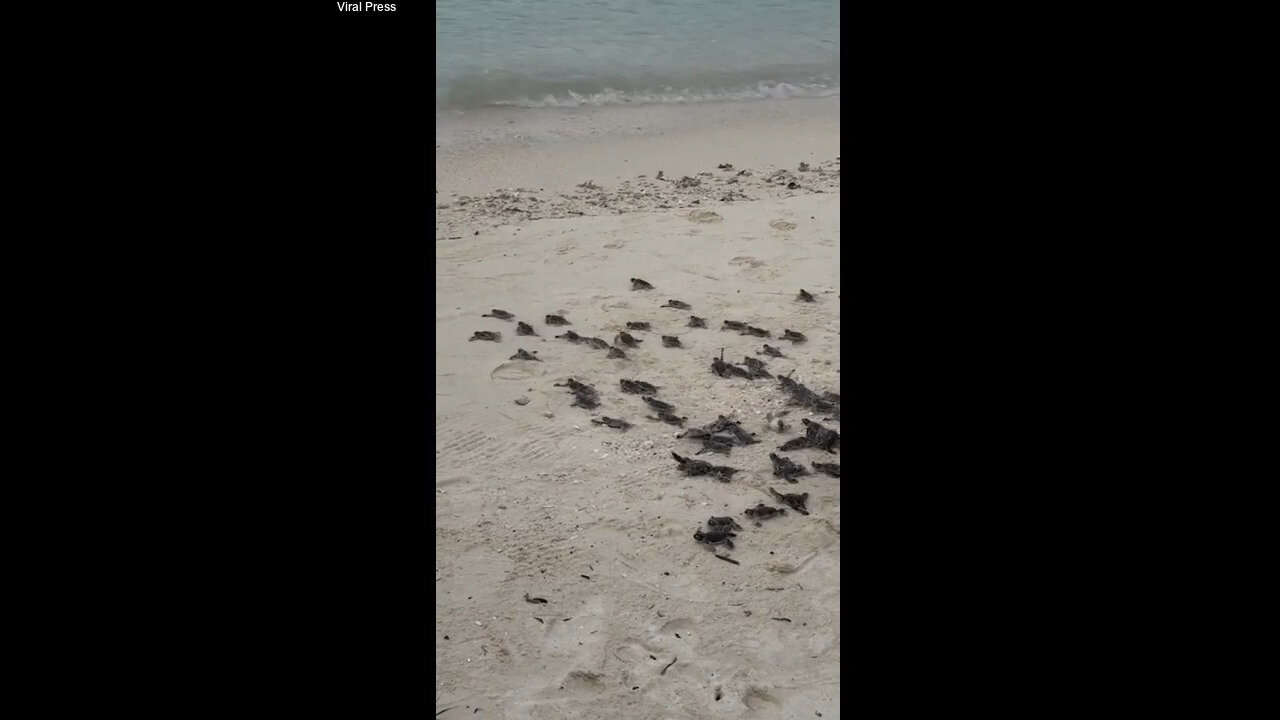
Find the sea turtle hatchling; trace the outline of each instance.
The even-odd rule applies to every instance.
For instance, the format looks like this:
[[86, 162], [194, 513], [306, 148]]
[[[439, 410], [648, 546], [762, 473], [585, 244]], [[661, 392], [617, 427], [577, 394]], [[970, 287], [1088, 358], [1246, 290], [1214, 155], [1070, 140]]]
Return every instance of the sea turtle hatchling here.
[[735, 422], [724, 428], [724, 431], [730, 434], [737, 445], [746, 446], [762, 442], [752, 434], [744, 430], [738, 423]]
[[709, 435], [702, 438], [703, 447], [695, 454], [701, 454], [705, 452], [713, 452], [728, 455], [735, 444], [733, 438], [717, 435]]
[[694, 427], [696, 428], [689, 428], [675, 436], [680, 439], [687, 437], [690, 439], [702, 439], [712, 435], [704, 429]]
[[750, 373], [751, 377], [768, 378], [774, 377], [766, 370], [766, 364], [756, 358], [745, 356], [742, 364], [746, 365]]
[[550, 325], [568, 325], [573, 324], [560, 315], [549, 314], [545, 316], [545, 324]]
[[578, 343], [583, 342], [585, 339], [574, 331], [569, 329], [565, 334], [554, 336], [558, 339], [565, 339], [571, 342]]
[[672, 425], [683, 426], [688, 417], [679, 417], [668, 411], [659, 411], [657, 416], [646, 416], [647, 419], [665, 422]]
[[651, 384], [643, 381], [625, 379], [620, 379], [620, 384], [622, 391], [631, 394], [655, 394], [658, 388]]
[[653, 286], [645, 280], [637, 278], [631, 278], [632, 290], [652, 290]]
[[752, 517], [756, 520], [755, 525], [760, 527], [761, 523], [759, 521], [786, 514], [786, 510], [782, 508], [777, 508], [760, 503], [753, 508], [749, 508], [743, 511], [745, 515]]
[[793, 494], [788, 494], [778, 493], [775, 489], [769, 488], [771, 494], [780, 502], [785, 504], [804, 515], [809, 515], [809, 513], [805, 508], [809, 493]]
[[537, 361], [541, 362], [541, 360], [535, 356], [537, 351], [532, 354], [522, 349], [518, 349], [516, 354], [508, 358], [511, 360], [518, 360]]
[[679, 300], [669, 299], [666, 305], [661, 306], [664, 307], [670, 307], [685, 310], [690, 310], [691, 306], [688, 304]]
[[739, 469], [726, 466], [713, 466], [708, 470], [708, 474], [712, 475], [722, 482], [729, 483], [734, 474], [741, 471]]
[[651, 407], [657, 410], [664, 411], [674, 411], [674, 406], [668, 403], [656, 399], [649, 396], [642, 396], [642, 399]]
[[797, 482], [796, 477], [809, 474], [809, 471], [801, 465], [795, 463], [788, 458], [770, 452], [769, 456], [773, 465], [773, 475], [783, 477], [789, 482], [793, 483]]
[[687, 327], [696, 328], [705, 328], [707, 327], [705, 319], [697, 316], [690, 316]]
[[478, 340], [482, 340], [500, 342], [501, 338], [501, 333], [494, 331], [475, 331], [473, 335], [469, 340], [471, 341]]
[[537, 336], [537, 334], [531, 326], [523, 321], [519, 321], [517, 324], [517, 335], [528, 336]]
[[741, 331], [745, 330], [747, 326], [745, 322], [728, 320], [724, 320], [723, 323], [722, 330], [736, 330]]
[[834, 454], [840, 442], [840, 434], [804, 417], [802, 421], [806, 427], [806, 437], [811, 447], [823, 449]]
[[615, 347], [611, 347], [606, 357], [611, 359], [614, 358], [623, 359], [627, 359], [627, 357], [622, 349]]
[[712, 529], [725, 529], [740, 530], [742, 529], [731, 516], [713, 517], [708, 518], [707, 526]]
[[625, 346], [634, 348], [638, 346], [638, 343], [643, 342], [643, 340], [638, 340], [628, 333], [624, 331], [619, 333], [615, 339], [615, 342]]
[[840, 478], [840, 465], [835, 463], [822, 463], [814, 462], [810, 464], [817, 470], [833, 477]]
[[728, 377], [730, 373], [729, 369], [731, 366], [723, 361], [723, 356], [724, 350], [722, 347], [720, 358], [713, 358], [711, 365], [712, 372], [722, 377]]
[[791, 451], [811, 447], [809, 439], [805, 436], [800, 436], [789, 440], [778, 447], [779, 451]]
[[729, 549], [733, 549], [734, 545], [730, 538], [736, 537], [736, 534], [728, 530], [720, 529], [710, 530], [704, 533], [700, 528], [694, 532], [694, 539], [700, 542], [710, 545], [722, 544], [726, 545]]
[[599, 405], [598, 395], [592, 390], [576, 390], [573, 392], [574, 400], [570, 407], [581, 407], [587, 409], [596, 409]]
[[674, 336], [667, 336], [665, 335], [661, 337], [664, 346], [666, 347], [681, 348], [682, 346], [679, 338]]
[[603, 416], [599, 419], [591, 419], [591, 422], [595, 424], [603, 424], [615, 429], [626, 430], [631, 427], [631, 424], [624, 420]]
[[806, 342], [807, 338], [800, 332], [785, 329], [781, 339], [791, 340], [793, 343]]
[[594, 349], [602, 350], [606, 350], [610, 348], [610, 346], [608, 342], [600, 338], [591, 337], [583, 339], [586, 344]]
[[684, 472], [687, 476], [695, 476], [707, 474], [713, 466], [709, 463], [704, 461], [687, 457], [683, 457], [673, 452], [672, 457], [677, 461], [680, 470]]
[[800, 301], [812, 303], [816, 301], [812, 295], [802, 288], [799, 293], [796, 299]]
[[626, 322], [627, 329], [649, 331], [651, 328], [649, 322], [634, 321], [636, 322]]
[[492, 317], [509, 321], [514, 318], [513, 314], [503, 310], [497, 309], [492, 309], [490, 313], [484, 314], [481, 317]]
[[768, 355], [772, 357], [776, 357], [780, 358], [784, 357], [783, 353], [777, 348], [771, 346], [767, 344], [763, 345], [762, 354]]
[[750, 335], [758, 337], [771, 337], [771, 332], [767, 330], [749, 325], [742, 330], [740, 334], [745, 335]]

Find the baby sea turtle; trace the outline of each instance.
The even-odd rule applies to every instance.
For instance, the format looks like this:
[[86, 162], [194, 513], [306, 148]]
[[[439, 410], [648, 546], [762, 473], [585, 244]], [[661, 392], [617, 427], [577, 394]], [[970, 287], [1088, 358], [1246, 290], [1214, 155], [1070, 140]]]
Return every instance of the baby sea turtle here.
[[579, 335], [574, 331], [571, 330], [562, 335], [554, 336], [558, 339], [566, 339], [571, 342], [578, 343], [584, 341], [585, 338]]
[[728, 329], [742, 331], [747, 327], [746, 323], [738, 321], [724, 320], [722, 330]]
[[650, 290], [654, 288], [650, 283], [638, 278], [631, 278], [632, 290]]
[[619, 333], [615, 340], [617, 342], [628, 347], [637, 347], [639, 342], [644, 342], [635, 338], [628, 333], [624, 331]]
[[714, 529], [727, 529], [740, 530], [742, 529], [731, 516], [713, 517], [708, 518], [707, 527]]
[[744, 359], [742, 364], [746, 365], [749, 370], [752, 377], [772, 378], [772, 376], [766, 369], [766, 364], [758, 359], [747, 356]]
[[769, 456], [773, 464], [773, 475], [782, 477], [791, 482], [797, 482], [795, 478], [799, 476], [809, 474], [808, 470], [785, 457], [770, 452]]
[[776, 419], [776, 426], [779, 433], [785, 432], [791, 427], [784, 423], [782, 419]]
[[605, 350], [611, 348], [608, 342], [599, 338], [592, 337], [590, 338], [585, 338], [584, 342], [594, 349]]
[[537, 336], [537, 334], [531, 326], [523, 321], [519, 321], [517, 324], [517, 335], [528, 336]]
[[549, 314], [545, 316], [545, 323], [548, 325], [566, 325], [573, 324], [563, 317], [558, 315]]
[[796, 331], [792, 331], [788, 329], [784, 329], [784, 334], [782, 335], [782, 339], [790, 340], [793, 342], [804, 342], [808, 339], [801, 333]]
[[800, 289], [797, 299], [798, 301], [809, 302], [811, 303], [815, 301], [814, 297], [806, 291], [804, 289]]
[[646, 416], [646, 418], [653, 420], [665, 422], [672, 425], [683, 426], [687, 418], [685, 417], [676, 417], [673, 413], [665, 411], [659, 411], [657, 416]]
[[607, 358], [614, 358], [627, 359], [624, 351], [619, 348], [615, 347], [611, 347], [607, 356]]
[[649, 396], [642, 396], [642, 398], [649, 406], [661, 411], [673, 411], [675, 407], [670, 404], [653, 398]]
[[782, 451], [791, 451], [811, 447], [809, 439], [804, 436], [800, 436], [787, 441], [777, 448]]
[[531, 354], [523, 349], [518, 349], [516, 354], [508, 358], [511, 360], [517, 360], [542, 361], [535, 356], [537, 351]]
[[741, 471], [738, 469], [726, 466], [714, 466], [709, 469], [708, 473], [714, 476], [722, 482], [729, 482], [733, 474]]
[[762, 353], [770, 356], [779, 358], [784, 357], [783, 353], [778, 349], [767, 344], [764, 344]]
[[722, 544], [726, 545], [728, 548], [733, 549], [733, 541], [729, 538], [736, 537], [736, 534], [727, 530], [711, 530], [705, 533], [700, 529], [694, 532], [694, 539], [709, 545]]
[[757, 520], [756, 525], [761, 525], [758, 521], [781, 515], [785, 515], [786, 510], [782, 508], [777, 508], [761, 503], [754, 507], [744, 510], [744, 514]]
[[552, 386], [559, 387], [569, 387], [572, 391], [587, 390], [594, 392], [594, 388], [591, 386], [576, 380], [570, 376], [565, 383], [556, 383]]
[[476, 340], [500, 341], [502, 335], [498, 332], [492, 331], [475, 331], [473, 335], [469, 340], [473, 341]]
[[705, 430], [712, 433], [724, 431], [740, 425], [740, 421], [724, 415], [718, 415], [716, 420], [704, 426]]
[[707, 328], [706, 324], [705, 319], [700, 317], [694, 316], [690, 316], [687, 327], [698, 328]]
[[683, 438], [687, 437], [691, 439], [700, 439], [708, 437], [711, 434], [704, 429], [700, 428], [690, 428], [681, 433], [677, 434], [676, 438]]
[[638, 321], [634, 322], [627, 322], [626, 325], [628, 329], [638, 330], [642, 330], [647, 331], [651, 329], [649, 322], [643, 322]]
[[755, 438], [754, 435], [742, 429], [740, 425], [736, 423], [727, 428], [727, 431], [734, 436], [734, 438], [739, 445], [745, 446], [762, 442]]
[[782, 494], [769, 487], [770, 492], [778, 501], [783, 503], [794, 509], [804, 515], [809, 515], [809, 513], [805, 508], [809, 493], [793, 494]]
[[592, 390], [577, 390], [573, 393], [575, 400], [571, 403], [571, 407], [582, 407], [588, 409], [594, 409], [599, 406], [598, 395]]
[[838, 432], [828, 429], [817, 423], [804, 418], [802, 421], [806, 427], [806, 437], [811, 447], [820, 448], [832, 453], [835, 453], [835, 447], [839, 445], [840, 440], [840, 436]]
[[497, 309], [493, 309], [490, 313], [482, 315], [482, 317], [492, 317], [505, 320], [510, 320], [514, 318], [513, 314], [503, 310]]
[[751, 335], [759, 337], [771, 337], [771, 332], [767, 330], [747, 325], [740, 334], [747, 335]]
[[679, 465], [679, 469], [689, 476], [695, 476], [707, 474], [713, 466], [710, 463], [692, 458], [680, 456], [672, 451], [672, 455]]
[[739, 367], [735, 365], [726, 365], [726, 371], [731, 375], [742, 377], [750, 380], [753, 376], [751, 371]]
[[728, 377], [729, 373], [729, 365], [723, 361], [724, 348], [721, 348], [721, 354], [719, 358], [713, 358], [711, 368], [714, 373], [722, 377]]
[[815, 469], [830, 476], [838, 478], [840, 477], [840, 465], [835, 463], [823, 463], [813, 462], [812, 465]]
[[679, 309], [688, 310], [692, 307], [688, 304], [679, 300], [669, 299], [667, 304], [661, 307], [670, 307]]
[[733, 438], [717, 435], [709, 435], [701, 439], [704, 446], [694, 454], [701, 454], [708, 451], [726, 455], [730, 454], [731, 449], [734, 444]]
[[624, 392], [632, 394], [641, 394], [645, 393], [652, 394], [656, 393], [657, 388], [649, 383], [641, 381], [625, 379], [620, 379], [621, 388]]
[[666, 347], [671, 347], [678, 348], [682, 347], [679, 338], [674, 336], [664, 336], [662, 338], [663, 345]]
[[599, 420], [592, 418], [591, 422], [595, 424], [601, 424], [606, 425], [612, 428], [620, 429], [626, 431], [631, 425], [627, 421], [606, 416], [602, 416]]

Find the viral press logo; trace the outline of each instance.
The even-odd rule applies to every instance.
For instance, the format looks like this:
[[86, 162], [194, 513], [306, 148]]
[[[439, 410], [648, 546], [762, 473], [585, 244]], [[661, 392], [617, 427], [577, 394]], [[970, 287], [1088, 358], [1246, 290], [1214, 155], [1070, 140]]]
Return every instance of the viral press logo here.
[[338, 12], [396, 12], [396, 4], [383, 4], [371, 2], [360, 3], [344, 2], [336, 2]]

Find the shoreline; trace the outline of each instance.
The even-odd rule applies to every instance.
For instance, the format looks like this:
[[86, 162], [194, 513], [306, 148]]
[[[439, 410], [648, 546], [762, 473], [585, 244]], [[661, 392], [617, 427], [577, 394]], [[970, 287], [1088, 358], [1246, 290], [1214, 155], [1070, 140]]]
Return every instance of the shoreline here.
[[579, 183], [613, 184], [642, 175], [653, 177], [661, 169], [667, 177], [692, 176], [727, 162], [739, 167], [795, 169], [801, 161], [813, 164], [839, 157], [839, 96], [829, 98], [776, 100], [686, 105], [615, 106], [595, 108], [493, 108], [437, 119], [435, 188], [438, 198], [485, 193], [502, 188], [528, 187], [554, 192], [572, 191]]

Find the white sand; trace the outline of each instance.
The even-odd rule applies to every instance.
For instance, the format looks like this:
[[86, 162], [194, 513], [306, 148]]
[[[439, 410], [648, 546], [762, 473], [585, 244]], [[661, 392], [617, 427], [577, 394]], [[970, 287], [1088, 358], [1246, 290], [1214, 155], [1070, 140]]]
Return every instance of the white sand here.
[[[839, 238], [838, 105], [833, 102], [787, 101], [692, 108], [628, 108], [577, 114], [573, 133], [549, 133], [564, 113], [495, 113], [445, 130], [437, 155], [437, 234], [437, 513], [436, 704], [442, 718], [582, 719], [591, 718], [839, 718], [840, 480], [816, 473], [791, 484], [771, 475], [770, 451], [803, 431], [802, 416], [839, 430], [841, 423], [787, 404], [776, 380], [722, 379], [709, 370], [721, 347], [728, 362], [750, 355], [818, 391], [839, 391]], [[682, 429], [644, 418], [655, 413], [618, 386], [620, 377], [648, 381], [693, 427], [732, 413], [763, 442], [698, 458], [743, 469], [730, 483], [679, 474], [670, 452], [692, 455], [700, 444], [673, 436]], [[607, 352], [553, 338], [568, 329], [612, 342], [628, 320], [653, 324], [626, 360], [604, 358]], [[742, 564], [722, 562], [691, 536], [711, 515], [732, 515], [742, 525], [733, 550], [717, 549]], [[741, 511], [762, 502], [777, 507], [767, 489], [808, 494], [809, 517], [790, 511], [757, 527]], [[567, 389], [552, 386], [570, 377], [596, 386], [602, 403], [595, 411], [572, 406]], [[719, 330], [725, 319], [742, 320], [774, 332], [767, 340]], [[541, 337], [517, 337], [515, 323], [479, 316], [495, 307], [533, 325]], [[840, 455], [807, 449], [781, 453], [799, 462], [840, 462]], [[766, 430], [766, 413], [786, 409], [791, 431]], [[660, 167], [674, 180], [692, 175], [699, 185], [683, 188], [652, 178]], [[601, 416], [623, 418], [634, 425], [625, 432], [589, 422]], [[502, 342], [467, 341], [475, 330], [500, 330]], [[778, 339], [785, 327], [805, 333], [809, 342], [797, 345]], [[546, 313], [564, 314], [573, 324], [565, 329], [543, 324]], [[542, 362], [510, 361], [517, 348], [536, 351]], [[764, 342], [782, 348], [786, 359], [756, 355]], [[692, 312], [659, 307], [673, 297], [693, 305]], [[646, 278], [656, 290], [630, 291], [630, 277]], [[659, 335], [679, 335], [685, 348], [663, 348]], [[690, 313], [707, 318], [708, 330], [685, 327]], [[818, 297], [813, 305], [794, 300], [801, 287]], [[549, 602], [528, 604], [525, 593]], [[589, 179], [599, 188], [575, 188]], [[800, 160], [816, 167], [799, 173]]]

